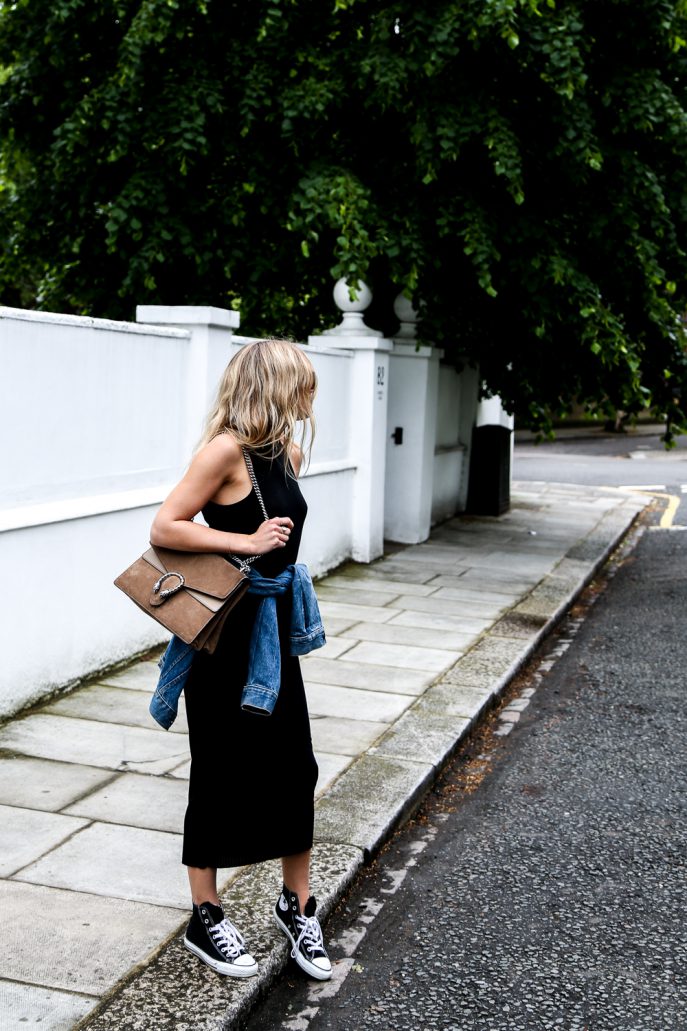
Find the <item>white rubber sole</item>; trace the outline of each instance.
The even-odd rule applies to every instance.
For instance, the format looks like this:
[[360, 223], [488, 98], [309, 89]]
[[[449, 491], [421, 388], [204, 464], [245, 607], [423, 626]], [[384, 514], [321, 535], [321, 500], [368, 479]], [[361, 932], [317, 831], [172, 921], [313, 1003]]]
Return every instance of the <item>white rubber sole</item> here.
[[213, 959], [206, 954], [197, 946], [184, 937], [183, 941], [186, 948], [205, 963], [218, 973], [222, 975], [243, 978], [254, 976], [258, 973], [258, 964], [254, 959], [251, 965], [240, 965], [228, 963]]
[[287, 936], [291, 944], [295, 954], [293, 957], [298, 966], [315, 979], [320, 980], [327, 980], [331, 978], [332, 973], [331, 968], [326, 972], [309, 961], [296, 949], [296, 944], [287, 926], [280, 920], [276, 911], [272, 911], [275, 923], [280, 930]]

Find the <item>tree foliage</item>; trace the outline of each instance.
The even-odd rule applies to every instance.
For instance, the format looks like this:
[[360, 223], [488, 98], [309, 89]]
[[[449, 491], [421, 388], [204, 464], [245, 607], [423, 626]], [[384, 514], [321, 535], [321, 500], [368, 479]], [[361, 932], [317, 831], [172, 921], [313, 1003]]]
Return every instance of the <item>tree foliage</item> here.
[[5, 303], [129, 318], [136, 303], [240, 304], [246, 331], [304, 335], [333, 320], [332, 278], [365, 279], [377, 294], [377, 324], [390, 331], [390, 299], [403, 288], [422, 312], [421, 332], [460, 361], [478, 362], [486, 383], [533, 425], [544, 427], [576, 398], [591, 409], [637, 411], [648, 405], [678, 427], [687, 425], [687, 364], [681, 314], [687, 306], [687, 65], [687, 3], [664, 0], [440, 0], [434, 3], [380, 0], [251, 0], [15, 0], [0, 7], [1, 256], [0, 285]]

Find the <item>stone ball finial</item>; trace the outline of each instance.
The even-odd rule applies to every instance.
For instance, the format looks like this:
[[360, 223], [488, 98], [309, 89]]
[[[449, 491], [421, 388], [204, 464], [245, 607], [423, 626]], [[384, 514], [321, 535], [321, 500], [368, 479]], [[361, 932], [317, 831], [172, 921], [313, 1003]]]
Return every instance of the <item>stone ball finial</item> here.
[[349, 287], [346, 279], [340, 278], [334, 286], [333, 294], [336, 305], [344, 313], [341, 323], [333, 329], [328, 331], [327, 335], [370, 336], [381, 337], [381, 332], [373, 329], [366, 325], [363, 318], [363, 313], [369, 306], [372, 300], [372, 292], [366, 284], [359, 280], [356, 286], [356, 299], [351, 299], [349, 293]]
[[397, 296], [394, 302], [393, 309], [396, 316], [399, 320], [400, 324], [399, 331], [395, 334], [394, 339], [415, 340], [417, 335], [417, 326], [418, 314], [411, 301], [402, 291]]
[[368, 308], [372, 300], [372, 293], [369, 287], [359, 280], [355, 288], [357, 297], [353, 300], [350, 298], [349, 285], [345, 279], [341, 278], [336, 283], [333, 289], [333, 294], [336, 305], [343, 312], [362, 312]]

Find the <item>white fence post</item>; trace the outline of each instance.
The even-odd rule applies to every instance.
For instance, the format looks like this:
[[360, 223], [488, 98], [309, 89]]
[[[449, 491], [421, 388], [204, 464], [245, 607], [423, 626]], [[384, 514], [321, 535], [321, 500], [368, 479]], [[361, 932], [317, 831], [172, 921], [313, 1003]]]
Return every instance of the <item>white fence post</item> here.
[[240, 326], [240, 312], [209, 306], [186, 306], [138, 305], [136, 309], [136, 319], [138, 323], [187, 329], [191, 334], [185, 388], [186, 395], [184, 404], [185, 426], [185, 458], [189, 459], [201, 435], [205, 417], [214, 397], [220, 375], [238, 346], [232, 341], [233, 331]]
[[401, 293], [394, 302], [394, 310], [401, 323], [390, 356], [388, 426], [386, 449], [385, 520], [385, 535], [388, 539], [404, 543], [417, 543], [428, 538], [431, 526], [437, 417], [439, 362], [443, 352], [430, 346], [418, 346], [415, 341], [417, 315], [408, 299]]
[[343, 314], [342, 322], [333, 329], [308, 338], [310, 344], [324, 344], [328, 347], [346, 349], [353, 353], [350, 423], [350, 456], [355, 465], [352, 505], [352, 556], [356, 561], [369, 562], [383, 554], [386, 449], [389, 358], [392, 342], [365, 324], [363, 314], [373, 297], [366, 284], [358, 283], [356, 300], [350, 300], [348, 285], [340, 279], [334, 287], [334, 300]]

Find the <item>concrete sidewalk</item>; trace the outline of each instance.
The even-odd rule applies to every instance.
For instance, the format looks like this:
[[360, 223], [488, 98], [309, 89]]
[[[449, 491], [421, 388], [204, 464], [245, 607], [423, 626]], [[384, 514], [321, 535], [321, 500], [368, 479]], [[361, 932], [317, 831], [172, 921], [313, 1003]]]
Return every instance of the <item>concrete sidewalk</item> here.
[[[169, 734], [155, 727], [146, 710], [156, 678], [155, 663], [143, 662], [22, 715], [0, 727], [0, 890], [4, 932], [0, 950], [0, 1029], [13, 1031], [38, 1022], [51, 1031], [87, 1026], [90, 1031], [160, 1031], [228, 1028], [286, 963], [287, 945], [271, 923], [271, 908], [281, 883], [277, 862], [230, 872], [222, 891], [228, 914], [247, 935], [261, 974], [245, 982], [220, 978], [184, 951], [179, 934], [188, 919], [188, 887], [180, 855], [189, 761], [183, 714]], [[329, 644], [303, 661], [319, 775], [313, 883], [321, 914], [326, 915], [359, 868], [418, 801], [461, 740], [600, 566], [647, 500], [619, 490], [520, 483], [510, 513], [498, 519], [458, 517], [437, 529], [426, 544], [400, 549], [372, 566], [349, 565], [317, 584]]]

